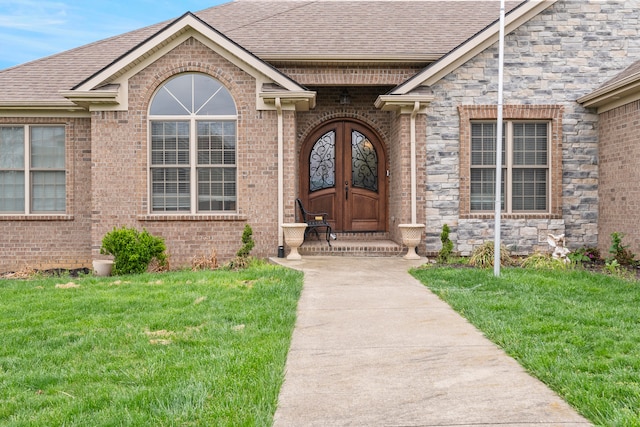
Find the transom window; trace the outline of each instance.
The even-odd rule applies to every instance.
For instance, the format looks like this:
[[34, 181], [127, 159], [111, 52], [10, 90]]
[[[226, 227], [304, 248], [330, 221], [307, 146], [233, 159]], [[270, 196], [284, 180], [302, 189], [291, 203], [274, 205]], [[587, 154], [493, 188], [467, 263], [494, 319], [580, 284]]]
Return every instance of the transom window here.
[[190, 73], [179, 75], [163, 85], [154, 96], [150, 108], [150, 187], [152, 212], [179, 212], [192, 213], [236, 210], [236, 184], [237, 180], [236, 155], [236, 127], [237, 115], [235, 103], [229, 91], [217, 80], [203, 74]]
[[[549, 122], [529, 122], [507, 121], [503, 124], [502, 159], [501, 208], [508, 213], [533, 212], [549, 212], [549, 152]], [[474, 212], [491, 211], [495, 209], [496, 149], [496, 122], [471, 122], [470, 210]]]
[[0, 214], [31, 214], [64, 213], [66, 209], [65, 135], [65, 126], [29, 126], [0, 126]]

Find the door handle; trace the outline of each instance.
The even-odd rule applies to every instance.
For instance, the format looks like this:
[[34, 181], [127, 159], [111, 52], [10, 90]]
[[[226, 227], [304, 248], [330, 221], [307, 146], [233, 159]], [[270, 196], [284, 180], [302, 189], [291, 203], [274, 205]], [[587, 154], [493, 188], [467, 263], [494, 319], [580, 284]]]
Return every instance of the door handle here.
[[348, 199], [348, 194], [349, 188], [348, 181], [345, 181], [345, 197], [347, 201]]

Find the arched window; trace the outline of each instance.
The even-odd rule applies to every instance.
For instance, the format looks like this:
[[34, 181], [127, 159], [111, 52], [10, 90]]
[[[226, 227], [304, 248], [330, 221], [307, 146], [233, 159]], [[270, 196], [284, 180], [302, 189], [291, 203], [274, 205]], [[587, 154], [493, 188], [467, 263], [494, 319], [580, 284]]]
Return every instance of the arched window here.
[[162, 85], [154, 96], [149, 109], [150, 129], [150, 196], [152, 212], [184, 212], [193, 214], [201, 212], [236, 211], [236, 124], [237, 116], [235, 103], [229, 91], [217, 80], [203, 74], [189, 73], [179, 75]]

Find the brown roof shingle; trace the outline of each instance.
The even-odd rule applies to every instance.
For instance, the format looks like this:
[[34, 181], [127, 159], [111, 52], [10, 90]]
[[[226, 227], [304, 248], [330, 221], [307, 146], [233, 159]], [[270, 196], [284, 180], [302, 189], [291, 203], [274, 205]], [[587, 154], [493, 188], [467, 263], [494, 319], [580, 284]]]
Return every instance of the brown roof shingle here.
[[[447, 0], [353, 0], [349, 1], [337, 0], [239, 0], [194, 13], [201, 19], [249, 51], [266, 61], [305, 60], [314, 59], [370, 60], [384, 58], [400, 62], [404, 60], [428, 63], [450, 51], [497, 19], [499, 12], [499, 1]], [[29, 101], [64, 101], [58, 91], [68, 90], [114, 61], [126, 52], [164, 28], [169, 22], [164, 22], [83, 46], [65, 52], [0, 71], [0, 104]], [[507, 10], [511, 10], [523, 1], [509, 1]]]

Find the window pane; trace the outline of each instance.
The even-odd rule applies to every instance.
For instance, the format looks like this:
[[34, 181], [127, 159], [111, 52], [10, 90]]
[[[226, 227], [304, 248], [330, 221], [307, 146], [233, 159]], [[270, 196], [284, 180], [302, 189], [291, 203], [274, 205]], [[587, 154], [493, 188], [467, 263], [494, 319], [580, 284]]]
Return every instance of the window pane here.
[[514, 136], [513, 145], [514, 149], [513, 156], [513, 165], [547, 165], [548, 153], [548, 138], [547, 131], [548, 127], [546, 123], [513, 123], [513, 130]]
[[65, 165], [65, 136], [64, 127], [59, 126], [51, 127], [39, 126], [31, 128], [31, 165], [33, 168], [64, 169]]
[[190, 175], [189, 168], [154, 168], [151, 170], [152, 182], [152, 211], [190, 211]]
[[24, 169], [24, 127], [0, 127], [0, 169]]
[[[495, 165], [496, 157], [496, 142], [497, 138], [496, 129], [496, 123], [471, 123], [471, 164], [475, 166], [488, 166]], [[502, 146], [502, 164], [505, 165], [506, 159], [506, 133], [505, 131], [507, 126], [503, 125]]]
[[198, 168], [198, 211], [236, 211], [236, 168], [221, 168]]
[[235, 122], [209, 121], [198, 121], [197, 129], [198, 161], [198, 165], [235, 165], [236, 159], [236, 145]]
[[[471, 169], [470, 196], [470, 209], [473, 211], [488, 211], [495, 210], [495, 178], [496, 174], [495, 169], [484, 168], [480, 169]], [[504, 209], [505, 177], [506, 170], [502, 170], [502, 180], [501, 190], [501, 209]]]
[[25, 208], [25, 187], [24, 172], [20, 171], [0, 171], [0, 212], [24, 212]]
[[229, 91], [219, 82], [207, 76], [196, 74], [194, 77], [195, 90], [194, 94], [195, 98], [194, 102], [196, 115], [236, 115], [236, 110], [235, 103]]
[[33, 212], [64, 212], [66, 208], [66, 200], [65, 171], [39, 171], [31, 173], [32, 209]]
[[188, 122], [153, 121], [151, 127], [152, 133], [151, 138], [152, 142], [151, 147], [151, 159], [152, 165], [189, 165], [189, 145], [190, 135]]
[[218, 81], [204, 74], [190, 73], [181, 75], [170, 80], [156, 93], [150, 107], [150, 115], [236, 115], [235, 103], [229, 91]]
[[311, 150], [309, 162], [310, 162], [310, 191], [315, 191], [327, 188], [331, 188], [335, 186], [335, 142], [336, 134], [333, 129], [320, 137], [316, 142]]
[[547, 177], [548, 173], [547, 169], [514, 169], [512, 172], [512, 207], [513, 211], [547, 211]]

